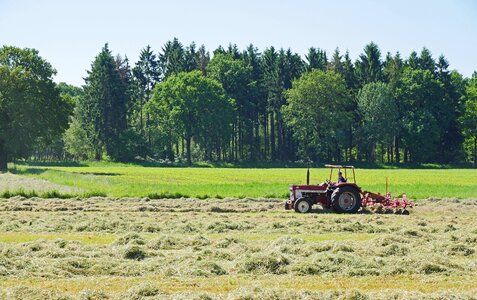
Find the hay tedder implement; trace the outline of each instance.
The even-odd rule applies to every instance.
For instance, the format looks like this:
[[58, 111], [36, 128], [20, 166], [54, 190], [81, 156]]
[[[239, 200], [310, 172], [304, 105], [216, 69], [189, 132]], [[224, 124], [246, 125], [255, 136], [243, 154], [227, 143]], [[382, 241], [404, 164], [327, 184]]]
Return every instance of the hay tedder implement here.
[[[356, 184], [355, 170], [354, 166], [328, 165], [324, 166], [330, 169], [330, 178], [317, 185], [309, 185], [309, 169], [307, 172], [307, 185], [290, 185], [290, 198], [285, 203], [285, 209], [293, 209], [297, 212], [302, 213], [306, 213], [311, 211], [313, 205], [319, 204], [324, 208], [330, 208], [336, 212], [341, 213], [356, 213], [363, 207], [378, 213], [410, 214], [408, 208], [412, 208], [414, 204], [407, 200], [405, 193], [399, 198], [393, 198], [388, 191], [388, 183], [386, 177], [386, 192], [384, 196], [378, 193], [374, 193], [364, 190]], [[333, 171], [338, 169], [338, 182], [332, 182]], [[341, 170], [345, 171], [343, 177]]]

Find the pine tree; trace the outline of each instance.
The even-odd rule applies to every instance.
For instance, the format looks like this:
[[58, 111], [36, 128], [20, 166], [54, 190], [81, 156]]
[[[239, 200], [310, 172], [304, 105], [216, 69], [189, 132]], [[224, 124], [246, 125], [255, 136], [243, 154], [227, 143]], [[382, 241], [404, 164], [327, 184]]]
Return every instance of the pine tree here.
[[383, 80], [382, 68], [381, 53], [378, 46], [373, 42], [365, 46], [363, 54], [360, 54], [358, 59], [356, 62], [356, 69], [357, 75], [360, 81], [361, 85], [372, 82], [381, 81]]
[[318, 48], [310, 47], [307, 54], [305, 57], [307, 61], [306, 67], [306, 71], [310, 71], [316, 69], [325, 70], [328, 62], [327, 59], [326, 51], [322, 50]]
[[160, 79], [160, 75], [159, 62], [156, 56], [151, 49], [149, 45], [141, 50], [140, 56], [138, 61], [133, 69], [134, 80], [138, 88], [137, 99], [138, 97], [138, 106], [137, 110], [139, 111], [139, 131], [144, 134], [144, 121], [143, 110], [144, 106], [149, 100], [151, 96], [152, 91], [155, 85]]
[[206, 70], [208, 65], [210, 61], [210, 54], [206, 49], [204, 45], [201, 45], [198, 50], [196, 54], [197, 68], [197, 69], [201, 71], [204, 76], [208, 75], [207, 74]]
[[160, 67], [161, 69], [161, 74], [163, 75], [164, 79], [172, 75], [172, 74], [176, 74], [180, 72], [185, 71], [185, 52], [183, 46], [176, 37], [172, 41], [168, 41], [162, 48], [162, 52], [159, 56]]
[[78, 103], [79, 113], [79, 121], [85, 126], [87, 135], [93, 145], [97, 145], [95, 157], [100, 160], [103, 146], [107, 153], [113, 160], [120, 160], [124, 159], [124, 155], [121, 141], [121, 137], [127, 128], [127, 121], [126, 117], [127, 113], [128, 98], [127, 91], [128, 87], [125, 82], [121, 79], [121, 73], [115, 60], [106, 44], [93, 62], [91, 68], [85, 80], [86, 83], [84, 87], [85, 97]]

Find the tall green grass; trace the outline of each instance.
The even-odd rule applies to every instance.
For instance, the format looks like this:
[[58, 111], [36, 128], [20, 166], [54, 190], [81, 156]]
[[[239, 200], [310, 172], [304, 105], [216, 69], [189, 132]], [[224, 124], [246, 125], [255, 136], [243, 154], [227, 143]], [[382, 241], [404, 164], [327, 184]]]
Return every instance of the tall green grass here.
[[[78, 166], [31, 166], [25, 165], [17, 166], [17, 172], [23, 175], [47, 180], [59, 184], [79, 188], [83, 190], [115, 197], [140, 197], [161, 198], [194, 197], [203, 198], [214, 197], [218, 198], [231, 197], [255, 197], [286, 198], [288, 194], [288, 184], [305, 184], [306, 168], [272, 168], [268, 169], [250, 168], [170, 168], [152, 167], [124, 164], [83, 163]], [[432, 197], [443, 198], [477, 198], [477, 169], [356, 169], [356, 182], [366, 191], [385, 193], [386, 176], [389, 181], [389, 191], [394, 195], [405, 193], [411, 198], [419, 199]], [[318, 183], [329, 177], [329, 169], [321, 168], [312, 168], [311, 173], [311, 183]]]

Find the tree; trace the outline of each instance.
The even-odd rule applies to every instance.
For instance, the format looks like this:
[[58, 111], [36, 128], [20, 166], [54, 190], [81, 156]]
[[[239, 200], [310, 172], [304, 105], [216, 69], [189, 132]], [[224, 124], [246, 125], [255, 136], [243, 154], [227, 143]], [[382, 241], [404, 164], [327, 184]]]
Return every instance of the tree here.
[[88, 139], [88, 133], [83, 126], [76, 117], [72, 117], [69, 124], [69, 127], [64, 134], [63, 138], [65, 150], [75, 159], [82, 160], [91, 159], [95, 159], [95, 151], [96, 147], [92, 144], [92, 139]]
[[304, 64], [301, 58], [297, 53], [293, 53], [289, 47], [286, 51], [282, 49], [279, 51], [278, 62], [279, 79], [281, 90], [279, 101], [274, 103], [275, 119], [275, 123], [277, 135], [277, 158], [282, 161], [286, 160], [287, 158], [291, 159], [295, 159], [295, 153], [292, 139], [292, 135], [289, 129], [284, 122], [282, 116], [281, 109], [286, 102], [283, 91], [290, 89], [292, 86], [292, 81], [300, 77], [304, 69]]
[[291, 89], [285, 92], [287, 103], [282, 109], [285, 121], [288, 126], [293, 129], [294, 136], [298, 142], [298, 149], [301, 157], [317, 162], [326, 158], [330, 158], [329, 145], [336, 136], [337, 130], [343, 127], [350, 119], [349, 113], [340, 108], [345, 107], [350, 100], [344, 79], [337, 73], [330, 71], [312, 70], [314, 71], [305, 73], [297, 80], [293, 81], [293, 85]]
[[162, 49], [162, 53], [159, 56], [159, 60], [160, 64], [161, 72], [165, 79], [171, 75], [176, 74], [180, 72], [185, 71], [185, 52], [183, 46], [176, 37], [173, 40], [166, 43]]
[[467, 152], [472, 154], [469, 155], [476, 166], [477, 164], [477, 72], [474, 72], [467, 86], [465, 96], [465, 106], [463, 115], [460, 119], [462, 126], [464, 135], [466, 139], [465, 144], [470, 151]]
[[438, 123], [439, 117], [442, 113], [444, 94], [443, 86], [441, 82], [435, 78], [434, 74], [428, 70], [414, 70], [407, 66], [403, 72], [396, 89], [396, 94], [399, 113], [403, 130], [403, 141], [406, 148], [404, 157], [405, 161], [424, 162], [435, 162], [439, 160], [439, 156], [438, 145], [442, 130]]
[[[191, 147], [193, 138], [200, 142], [202, 147], [206, 147], [208, 143], [219, 143], [224, 140], [223, 137], [229, 134], [230, 125], [233, 121], [233, 101], [227, 97], [225, 92], [220, 83], [213, 79], [202, 76], [200, 70], [187, 73], [184, 72], [173, 75], [155, 87], [151, 101], [147, 105], [147, 109], [153, 117], [151, 126], [155, 128], [165, 128], [169, 129], [176, 135], [184, 138], [186, 142], [187, 160], [188, 164], [192, 164], [191, 153]], [[223, 142], [220, 146], [224, 146]]]
[[268, 111], [266, 109], [267, 105], [264, 91], [263, 76], [261, 65], [261, 56], [257, 48], [250, 44], [242, 54], [243, 60], [248, 68], [251, 70], [251, 80], [256, 84], [249, 89], [250, 102], [254, 105], [252, 121], [254, 129], [253, 136], [253, 141], [250, 156], [251, 160], [257, 160], [260, 156], [260, 124], [263, 124], [263, 119]]
[[373, 41], [369, 44], [364, 47], [364, 53], [359, 55], [359, 58], [356, 62], [356, 67], [357, 75], [362, 85], [372, 82], [380, 81], [383, 79], [382, 68], [381, 53], [378, 46]]
[[[362, 128], [364, 136], [366, 136], [366, 141], [363, 141], [363, 146], [367, 149], [368, 153], [367, 157], [369, 162], [376, 162], [376, 144], [380, 143], [381, 145], [390, 144], [395, 133], [395, 129], [397, 120], [397, 107], [387, 84], [380, 82], [368, 83], [359, 91], [357, 99], [358, 109], [362, 116]], [[384, 155], [383, 151], [381, 154]]]
[[281, 101], [282, 97], [283, 97], [278, 66], [278, 54], [273, 46], [265, 50], [263, 54], [262, 64], [264, 91], [266, 94], [266, 113], [264, 119], [264, 131], [265, 157], [268, 157], [269, 152], [272, 160], [276, 160], [275, 135], [275, 111]]
[[433, 73], [435, 72], [436, 66], [435, 62], [430, 51], [425, 47], [424, 47], [421, 52], [419, 60], [419, 65], [420, 69], [424, 70], [428, 70]]
[[84, 89], [85, 95], [78, 104], [78, 121], [83, 125], [90, 144], [95, 146], [95, 158], [100, 160], [103, 147], [108, 155], [114, 160], [128, 160], [127, 155], [122, 147], [123, 143], [122, 136], [125, 132], [127, 128], [127, 120], [126, 118], [129, 98], [127, 92], [128, 88], [127, 83], [120, 73], [121, 65], [116, 62], [109, 49], [107, 43], [93, 62], [86, 78]]
[[[252, 79], [252, 68], [246, 65], [244, 61], [240, 59], [236, 59], [230, 54], [216, 54], [208, 65], [207, 72], [209, 77], [216, 80], [221, 83], [228, 96], [235, 100], [237, 111], [237, 118], [234, 124], [234, 128], [232, 144], [237, 147], [232, 147], [237, 160], [239, 153], [242, 160], [244, 157], [244, 149], [249, 153], [252, 146], [252, 140], [253, 120], [255, 107], [251, 100], [249, 91], [253, 90], [256, 84]], [[248, 159], [251, 157], [245, 157]]]
[[336, 48], [330, 61], [328, 64], [328, 70], [334, 71], [335, 72], [339, 74], [343, 74], [344, 72], [344, 68], [342, 62], [342, 56], [340, 55], [339, 48]]
[[206, 72], [207, 67], [210, 61], [210, 54], [206, 49], [204, 45], [201, 45], [198, 50], [196, 56], [197, 54], [197, 69], [201, 71], [204, 76], [207, 75]]
[[52, 77], [56, 72], [48, 62], [40, 57], [37, 50], [26, 48], [21, 49], [13, 46], [5, 46], [0, 49], [0, 171], [7, 171], [7, 160], [28, 156], [36, 142], [40, 142], [46, 144], [66, 128], [69, 114], [72, 108], [70, 104], [62, 99], [53, 81]]
[[133, 69], [134, 80], [138, 87], [139, 120], [139, 128], [140, 132], [143, 132], [144, 128], [143, 108], [145, 104], [150, 99], [152, 91], [155, 85], [160, 79], [160, 75], [159, 62], [156, 56], [148, 45], [147, 47], [141, 50], [140, 56], [138, 61]]
[[307, 60], [306, 69], [307, 71], [311, 71], [315, 69], [325, 70], [327, 66], [328, 61], [327, 58], [326, 51], [322, 50], [318, 48], [310, 47], [312, 48], [309, 48], [308, 52], [305, 56], [306, 60]]

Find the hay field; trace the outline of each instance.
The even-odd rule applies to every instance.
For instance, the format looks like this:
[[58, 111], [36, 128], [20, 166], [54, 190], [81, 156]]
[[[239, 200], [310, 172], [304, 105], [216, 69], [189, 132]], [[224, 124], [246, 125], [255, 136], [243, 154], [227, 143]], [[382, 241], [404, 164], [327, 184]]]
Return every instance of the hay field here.
[[299, 214], [282, 210], [283, 201], [270, 199], [167, 199], [158, 200], [130, 198], [48, 199], [15, 197], [0, 200], [0, 299], [369, 299], [474, 299], [477, 292], [477, 217], [477, 199], [420, 200], [409, 216], [381, 214], [340, 215], [319, 210], [309, 214]]

